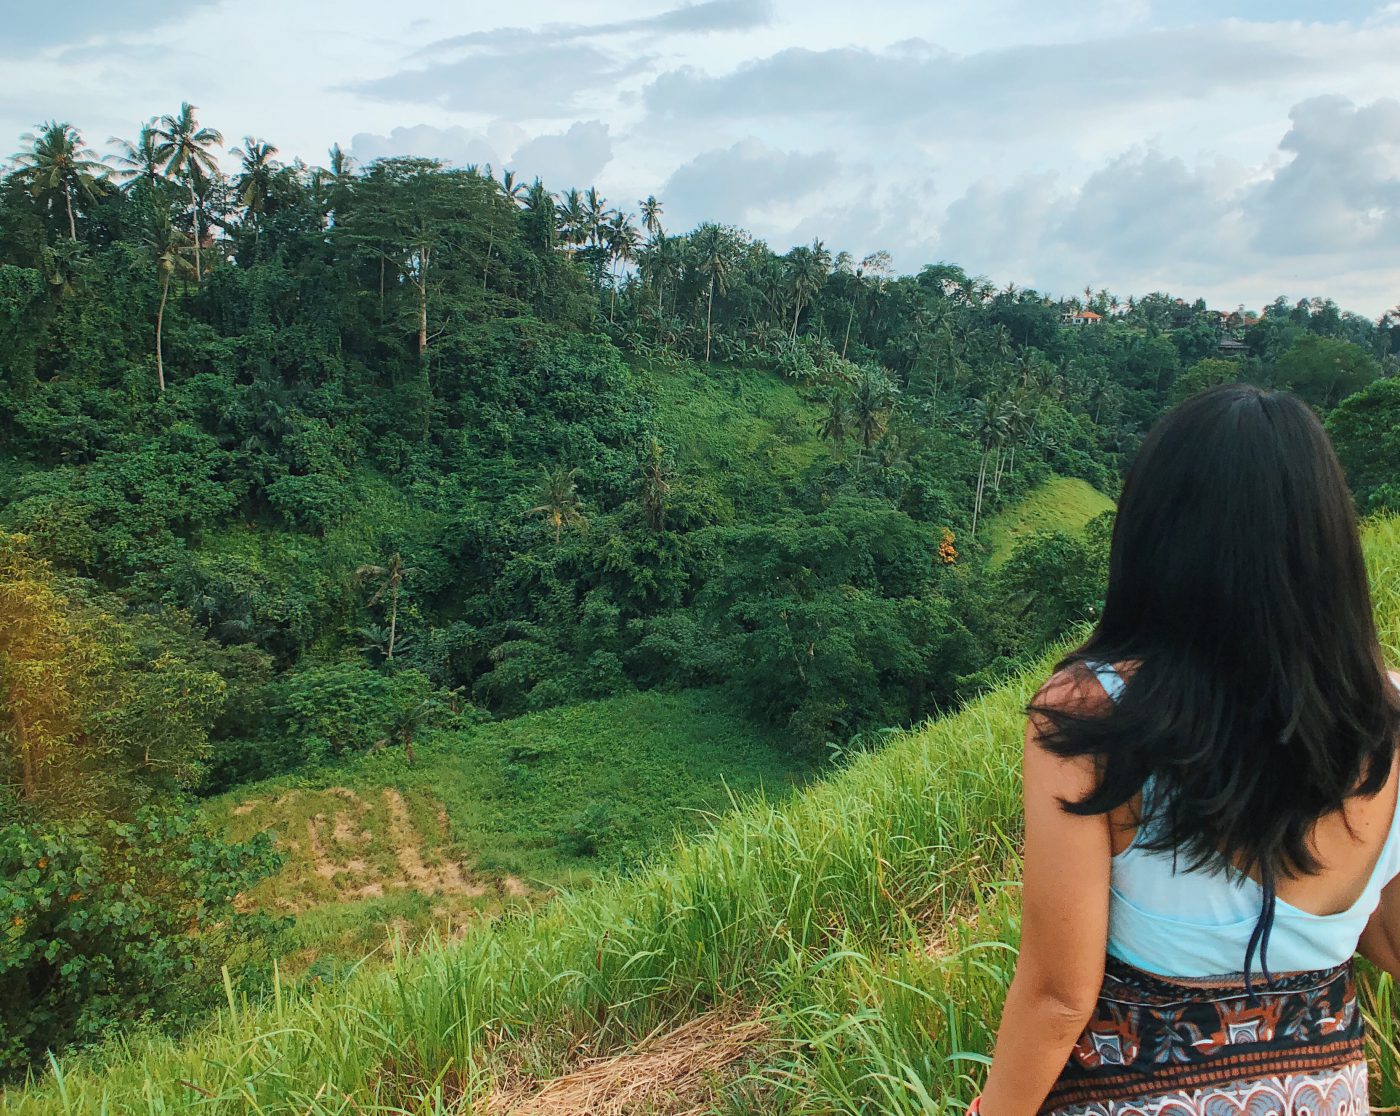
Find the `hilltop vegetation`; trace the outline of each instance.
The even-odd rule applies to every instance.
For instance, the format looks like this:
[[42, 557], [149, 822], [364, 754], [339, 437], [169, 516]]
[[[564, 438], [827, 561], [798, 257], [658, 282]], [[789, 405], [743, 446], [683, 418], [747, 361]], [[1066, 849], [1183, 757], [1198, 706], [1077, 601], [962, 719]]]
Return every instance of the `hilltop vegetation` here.
[[[312, 844], [385, 873], [426, 874], [433, 886], [360, 896], [367, 918], [423, 925], [449, 891], [444, 918], [516, 905], [511, 877], [577, 881], [621, 860], [632, 872], [678, 818], [722, 804], [722, 786], [779, 788], [822, 763], [975, 698], [1096, 612], [1108, 534], [1085, 484], [1111, 501], [1124, 462], [1151, 421], [1184, 392], [1232, 378], [1295, 388], [1328, 417], [1366, 510], [1394, 508], [1395, 323], [1367, 321], [1319, 298], [1226, 315], [1164, 293], [1060, 299], [975, 278], [947, 262], [895, 277], [883, 252], [857, 260], [817, 242], [782, 253], [727, 225], [669, 233], [657, 198], [640, 202], [641, 223], [597, 194], [417, 158], [309, 167], [251, 136], [233, 150], [185, 104], [100, 161], [67, 123], [42, 125], [0, 180], [0, 556], [12, 577], [0, 590], [0, 855], [5, 865], [0, 995], [23, 1008], [0, 1019], [0, 1070], [15, 1071], [137, 1021], [174, 1030], [197, 1023], [227, 962], [231, 989], [263, 987], [268, 964], [287, 948], [369, 949], [344, 910], [307, 914], [287, 889], [345, 900]], [[248, 895], [287, 899], [302, 921], [288, 939], [248, 908]], [[547, 712], [568, 729], [548, 763], [527, 760]], [[636, 736], [657, 709], [691, 721], [690, 729]], [[1064, 317], [1091, 306], [1103, 324], [1069, 327]], [[1243, 340], [1247, 356], [1219, 359], [1224, 338]], [[160, 869], [127, 876], [131, 859]]]

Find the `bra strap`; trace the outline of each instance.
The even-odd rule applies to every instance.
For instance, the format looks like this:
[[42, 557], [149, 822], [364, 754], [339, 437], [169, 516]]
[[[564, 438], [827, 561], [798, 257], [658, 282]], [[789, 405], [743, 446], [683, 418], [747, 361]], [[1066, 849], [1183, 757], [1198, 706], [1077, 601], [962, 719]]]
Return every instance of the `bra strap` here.
[[1085, 665], [1095, 674], [1103, 688], [1109, 697], [1116, 702], [1120, 697], [1126, 685], [1124, 680], [1111, 663], [1095, 660], [1085, 660]]

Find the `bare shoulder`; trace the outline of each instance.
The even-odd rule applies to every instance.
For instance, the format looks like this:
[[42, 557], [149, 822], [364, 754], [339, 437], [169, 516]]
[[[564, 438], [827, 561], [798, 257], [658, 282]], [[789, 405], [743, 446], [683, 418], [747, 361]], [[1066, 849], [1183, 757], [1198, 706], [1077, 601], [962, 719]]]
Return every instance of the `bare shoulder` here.
[[1074, 663], [1055, 672], [1043, 683], [1029, 703], [1032, 710], [1051, 710], [1082, 716], [1096, 714], [1109, 706], [1111, 701], [1094, 672], [1083, 663]]

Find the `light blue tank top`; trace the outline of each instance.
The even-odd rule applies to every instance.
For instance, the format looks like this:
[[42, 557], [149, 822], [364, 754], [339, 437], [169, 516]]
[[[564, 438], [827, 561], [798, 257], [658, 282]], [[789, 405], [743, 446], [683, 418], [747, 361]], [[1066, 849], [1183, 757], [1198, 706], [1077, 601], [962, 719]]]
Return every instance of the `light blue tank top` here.
[[[1258, 883], [1237, 871], [1189, 871], [1177, 864], [1171, 851], [1150, 852], [1140, 848], [1141, 829], [1128, 847], [1111, 859], [1108, 953], [1140, 969], [1168, 977], [1197, 978], [1240, 973], [1261, 916], [1265, 892]], [[1267, 968], [1274, 972], [1327, 969], [1351, 959], [1360, 936], [1380, 900], [1381, 890], [1400, 873], [1400, 811], [1397, 807], [1377, 863], [1361, 895], [1346, 912], [1317, 916], [1276, 899], [1267, 941]], [[1126, 683], [1110, 664], [1088, 663], [1111, 698], [1117, 701]], [[1144, 797], [1151, 795], [1151, 783], [1144, 787]]]

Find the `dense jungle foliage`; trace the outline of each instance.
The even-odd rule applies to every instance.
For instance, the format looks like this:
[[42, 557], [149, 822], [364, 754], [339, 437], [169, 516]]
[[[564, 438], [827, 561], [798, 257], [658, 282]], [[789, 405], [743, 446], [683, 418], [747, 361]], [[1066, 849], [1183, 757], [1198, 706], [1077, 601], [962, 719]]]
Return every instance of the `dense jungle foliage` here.
[[[1159, 292], [1121, 302], [1105, 290], [1066, 300], [980, 280], [945, 262], [897, 277], [882, 251], [857, 260], [818, 242], [780, 254], [739, 229], [716, 224], [670, 233], [655, 197], [635, 217], [587, 190], [403, 157], [357, 167], [336, 147], [325, 168], [278, 161], [276, 148], [252, 137], [231, 148], [185, 104], [100, 160], [67, 123], [41, 125], [0, 181], [0, 851], [5, 866], [0, 999], [36, 1006], [0, 1022], [0, 1066], [22, 1066], [51, 1046], [94, 1038], [102, 1021], [183, 1012], [210, 963], [267, 951], [269, 926], [233, 903], [275, 860], [266, 843], [230, 844], [192, 812], [197, 796], [386, 746], [410, 762], [423, 734], [631, 691], [702, 687], [723, 689], [804, 760], [953, 706], [1036, 657], [1100, 600], [1108, 527], [1030, 534], [1004, 555], [986, 543], [988, 518], [1053, 477], [1078, 478], [1111, 496], [1140, 435], [1171, 402], [1212, 383], [1241, 379], [1293, 389], [1326, 414], [1366, 512], [1400, 508], [1396, 330], [1317, 299], [1223, 312]], [[790, 403], [766, 410], [741, 454], [732, 431], [778, 390]]]

